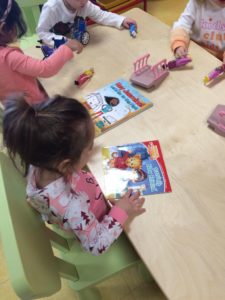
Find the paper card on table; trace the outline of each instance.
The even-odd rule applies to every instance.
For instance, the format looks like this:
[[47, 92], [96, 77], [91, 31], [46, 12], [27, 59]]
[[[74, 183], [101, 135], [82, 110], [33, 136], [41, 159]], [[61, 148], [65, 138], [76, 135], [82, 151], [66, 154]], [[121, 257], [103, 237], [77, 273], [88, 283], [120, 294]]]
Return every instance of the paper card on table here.
[[143, 96], [132, 86], [126, 81], [122, 79], [119, 79], [93, 92], [84, 97], [84, 105], [89, 111], [95, 124], [96, 136], [101, 134], [112, 127], [117, 125], [122, 122], [132, 117], [146, 109], [152, 106], [154, 104], [149, 99]]
[[160, 146], [159, 141], [155, 140], [153, 141], [149, 141], [118, 146], [102, 147], [102, 154], [103, 166], [105, 181], [106, 198], [119, 198], [129, 189], [135, 190], [140, 190], [142, 195], [146, 195], [160, 193], [171, 192], [171, 188], [168, 176]]

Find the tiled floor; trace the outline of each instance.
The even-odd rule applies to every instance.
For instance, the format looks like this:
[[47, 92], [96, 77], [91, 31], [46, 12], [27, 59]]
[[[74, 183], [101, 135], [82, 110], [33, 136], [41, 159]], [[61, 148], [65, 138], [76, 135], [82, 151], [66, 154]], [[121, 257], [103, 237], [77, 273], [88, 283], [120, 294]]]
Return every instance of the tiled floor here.
[[[146, 283], [139, 273], [136, 267], [127, 270], [100, 284], [99, 287], [103, 300], [151, 300], [164, 300], [166, 299], [154, 281]], [[188, 0], [150, 0], [148, 4], [148, 11], [155, 16], [170, 26], [178, 17], [183, 10]], [[18, 299], [11, 287], [2, 251], [1, 242], [0, 245], [0, 300], [18, 300]], [[63, 299], [68, 300], [77, 300], [76, 296], [72, 289], [68, 287], [66, 282], [63, 281], [63, 285], [61, 291], [51, 297], [42, 298], [48, 300], [59, 300]]]

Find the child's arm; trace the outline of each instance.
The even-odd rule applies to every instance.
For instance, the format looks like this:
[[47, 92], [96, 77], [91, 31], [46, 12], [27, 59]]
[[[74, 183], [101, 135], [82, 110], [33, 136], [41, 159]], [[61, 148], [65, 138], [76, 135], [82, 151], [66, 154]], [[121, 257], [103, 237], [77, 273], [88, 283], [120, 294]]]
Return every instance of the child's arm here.
[[[105, 252], [118, 237], [122, 233], [123, 229], [122, 227], [129, 215], [133, 214], [142, 214], [145, 210], [142, 206], [144, 202], [144, 198], [139, 198], [139, 193], [134, 193], [132, 196], [129, 190], [122, 199], [118, 200], [115, 206], [113, 206], [109, 213], [103, 217], [102, 221], [100, 223], [95, 216], [90, 210], [89, 206], [83, 204], [86, 196], [85, 192], [83, 198], [81, 194], [80, 196], [84, 199], [76, 199], [72, 200], [67, 208], [65, 213], [64, 218], [68, 223], [73, 230], [75, 234], [80, 241], [82, 245], [85, 250], [90, 252], [95, 255], [99, 255]], [[102, 201], [99, 198], [98, 201]]]
[[112, 12], [104, 11], [98, 6], [94, 4], [90, 1], [88, 1], [84, 9], [84, 17], [88, 17], [87, 16], [94, 21], [99, 24], [115, 27], [119, 29], [121, 28], [123, 23], [125, 19], [125, 17]]
[[178, 50], [178, 56], [182, 56], [183, 55], [179, 55], [179, 51], [178, 48], [182, 48], [181, 54], [187, 53], [190, 41], [190, 35], [194, 21], [195, 21], [196, 12], [198, 8], [195, 0], [190, 0], [187, 5], [184, 11], [181, 15], [177, 22], [175, 22], [171, 31], [170, 42], [171, 48], [174, 53]]
[[12, 70], [20, 73], [26, 75], [33, 77], [40, 77], [47, 78], [52, 76], [56, 74], [64, 65], [68, 60], [72, 59], [73, 55], [73, 51], [66, 45], [61, 45], [53, 54], [44, 60], [36, 59], [24, 54], [24, 53], [17, 49], [15, 49], [9, 52], [6, 58], [6, 60]]
[[[90, 205], [83, 205], [83, 199], [73, 199], [67, 207], [63, 219], [67, 220], [67, 222], [80, 242], [82, 246], [86, 251], [90, 252], [94, 255], [99, 255], [105, 252], [115, 240], [119, 237], [123, 230], [122, 226], [125, 222], [127, 218], [127, 214], [120, 208], [114, 207], [110, 210], [109, 214], [105, 215], [100, 223], [95, 216], [90, 210]], [[80, 193], [79, 198], [83, 198]], [[86, 196], [84, 192], [84, 200]], [[102, 201], [100, 198], [98, 201]]]
[[171, 33], [170, 39], [171, 49], [176, 57], [181, 57], [187, 55], [188, 51], [189, 44], [190, 42], [190, 38], [187, 32], [182, 28], [176, 28], [172, 30]]

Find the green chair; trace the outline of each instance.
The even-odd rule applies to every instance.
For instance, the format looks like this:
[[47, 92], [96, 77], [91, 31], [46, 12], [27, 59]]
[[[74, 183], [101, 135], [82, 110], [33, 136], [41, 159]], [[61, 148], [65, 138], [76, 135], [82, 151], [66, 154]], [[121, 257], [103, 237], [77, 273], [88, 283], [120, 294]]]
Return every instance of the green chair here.
[[21, 9], [23, 14], [24, 19], [27, 25], [27, 32], [26, 37], [23, 37], [20, 42], [21, 44], [21, 48], [25, 49], [26, 48], [34, 45], [37, 44], [38, 37], [37, 37], [36, 33], [36, 29], [40, 15], [40, 6], [44, 4], [47, 0], [17, 0], [17, 2]]
[[[94, 286], [110, 276], [135, 264], [141, 263], [140, 259], [124, 234], [112, 245], [108, 252], [99, 256], [94, 256], [83, 251], [78, 241], [73, 238], [66, 238], [46, 226], [42, 220], [40, 215], [27, 204], [25, 191], [26, 181], [15, 168], [11, 161], [5, 153], [0, 152], [0, 231], [4, 252], [12, 285], [18, 297], [24, 300], [33, 299], [50, 296], [60, 290], [61, 286], [61, 277], [68, 278], [71, 287], [77, 292], [79, 299], [86, 300], [92, 300], [101, 299], [99, 291]], [[52, 245], [60, 250], [59, 258], [53, 254]]]

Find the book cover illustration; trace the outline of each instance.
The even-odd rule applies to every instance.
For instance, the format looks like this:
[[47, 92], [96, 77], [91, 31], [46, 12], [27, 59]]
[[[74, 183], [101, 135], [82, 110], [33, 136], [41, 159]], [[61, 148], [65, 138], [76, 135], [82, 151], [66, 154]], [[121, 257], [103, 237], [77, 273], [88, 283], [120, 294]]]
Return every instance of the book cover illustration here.
[[91, 115], [95, 125], [96, 135], [97, 136], [114, 126], [120, 123], [125, 120], [130, 118], [139, 113], [147, 108], [152, 106], [153, 104], [150, 100], [141, 95], [137, 90], [126, 81], [122, 79], [120, 79], [107, 85], [84, 97], [84, 105], [89, 111]]
[[156, 141], [149, 141], [118, 146], [102, 147], [102, 155], [105, 184], [106, 197], [111, 198], [119, 198], [129, 189], [135, 190], [140, 190], [142, 195], [146, 195], [160, 193], [171, 192], [171, 188], [160, 146], [159, 141], [155, 140]]

